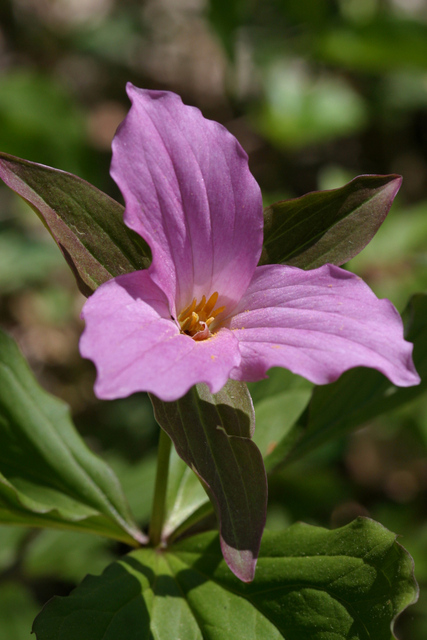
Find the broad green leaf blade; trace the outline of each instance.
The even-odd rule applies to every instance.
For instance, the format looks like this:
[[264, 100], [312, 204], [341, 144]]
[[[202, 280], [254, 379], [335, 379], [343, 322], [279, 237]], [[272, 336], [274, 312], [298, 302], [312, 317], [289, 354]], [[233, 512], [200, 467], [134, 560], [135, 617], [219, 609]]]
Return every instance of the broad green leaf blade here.
[[357, 177], [341, 188], [310, 193], [299, 198], [275, 203], [265, 210], [264, 247], [260, 264], [282, 263], [306, 269], [312, 269], [328, 263], [340, 266], [359, 253], [370, 241], [384, 220], [399, 189], [402, 179], [399, 175], [364, 175]]
[[82, 179], [72, 174], [18, 158], [4, 153], [0, 153], [0, 178], [29, 204], [39, 216], [48, 229], [61, 250], [77, 281], [79, 288], [84, 295], [88, 296], [103, 282], [122, 274], [145, 268], [150, 265], [150, 250], [142, 239], [123, 224], [123, 207], [104, 193]]
[[245, 384], [230, 380], [219, 393], [211, 395], [206, 385], [198, 385], [192, 388], [188, 394], [176, 402], [164, 403], [151, 395], [157, 421], [173, 441], [178, 454], [197, 475], [203, 484], [214, 506], [219, 520], [222, 551], [228, 565], [241, 580], [248, 581], [253, 579], [258, 552], [266, 517], [267, 491], [266, 476], [261, 454], [251, 438], [254, 428], [254, 418], [252, 402]]
[[396, 541], [396, 536], [371, 520], [359, 519], [345, 527], [331, 531], [299, 523], [280, 533], [264, 532], [255, 580], [250, 584], [243, 584], [231, 574], [222, 560], [219, 542], [215, 533], [210, 532], [187, 539], [163, 551], [143, 548], [110, 565], [100, 577], [88, 576], [79, 587], [66, 598], [54, 597], [36, 619], [33, 627], [37, 640], [169, 640], [174, 637], [189, 640], [228, 640], [232, 638], [254, 640], [369, 640], [390, 640], [393, 623], [398, 614], [417, 599], [417, 587], [413, 574], [413, 562], [409, 555]]
[[[311, 383], [285, 369], [275, 368], [269, 371], [267, 379], [248, 385], [255, 407], [256, 429], [253, 435], [253, 440], [263, 456], [267, 472], [275, 460], [274, 451], [279, 442], [281, 452], [283, 448], [282, 441], [287, 437], [296, 421], [309, 402], [313, 387]], [[211, 505], [197, 477], [176, 453], [174, 448], [171, 454], [167, 496], [166, 515], [163, 534], [167, 538], [176, 538], [180, 533], [207, 516], [211, 511]]]
[[[299, 437], [289, 455], [288, 461], [299, 457], [330, 439], [341, 436], [348, 431], [382, 414], [406, 403], [425, 392], [427, 385], [427, 294], [416, 294], [410, 301], [405, 313], [405, 337], [414, 344], [413, 360], [422, 382], [416, 386], [401, 388], [395, 386], [384, 376], [376, 370], [359, 368], [348, 371], [332, 384], [316, 387], [307, 411], [302, 417], [297, 429]], [[277, 457], [281, 451], [275, 451]]]
[[259, 382], [250, 384], [249, 388], [254, 402], [256, 422], [256, 428], [254, 436], [254, 441], [259, 448], [264, 458], [264, 462], [267, 472], [277, 463], [277, 449], [280, 461], [283, 457], [286, 445], [293, 437], [293, 427], [310, 400], [314, 385], [303, 378], [294, 374], [287, 370], [279, 368], [273, 368], [268, 373], [268, 378]]
[[0, 331], [0, 523], [84, 530], [121, 540], [134, 546], [146, 540], [134, 522], [117, 478], [106, 464], [88, 449], [76, 431], [71, 421], [68, 408], [65, 404], [44, 391], [37, 383], [13, 340]]
[[[256, 422], [256, 429], [253, 436], [253, 440], [263, 456], [266, 469], [268, 471], [284, 458], [285, 443], [292, 439], [292, 427], [311, 399], [313, 384], [285, 369], [275, 368], [269, 371], [267, 379], [248, 385], [254, 403]], [[166, 514], [163, 534], [167, 538], [175, 538], [191, 526], [209, 515], [211, 511], [211, 505], [197, 477], [176, 453], [174, 448], [171, 455], [167, 497]], [[274, 453], [278, 446], [279, 457]]]

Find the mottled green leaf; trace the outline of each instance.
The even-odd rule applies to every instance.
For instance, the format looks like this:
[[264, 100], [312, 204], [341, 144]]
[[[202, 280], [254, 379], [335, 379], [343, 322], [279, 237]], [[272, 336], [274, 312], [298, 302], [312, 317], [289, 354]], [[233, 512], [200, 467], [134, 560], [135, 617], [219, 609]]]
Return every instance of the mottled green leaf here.
[[145, 242], [136, 234], [127, 228], [123, 222], [123, 206], [87, 182], [72, 174], [14, 157], [0, 152], [0, 178], [29, 204], [39, 216], [52, 235], [61, 250], [77, 281], [79, 288], [84, 295], [89, 295], [102, 283], [116, 276], [148, 267], [150, 261], [150, 252]]
[[401, 183], [401, 177], [396, 175], [380, 176], [374, 175], [358, 176], [341, 188], [325, 191], [313, 192], [296, 199], [278, 202], [265, 209], [264, 246], [260, 264], [282, 263], [306, 269], [312, 269], [327, 263], [342, 265], [360, 252], [372, 238], [385, 218]]
[[261, 454], [251, 438], [254, 427], [253, 407], [246, 385], [230, 380], [219, 393], [211, 395], [206, 385], [196, 385], [179, 401], [167, 403], [152, 397], [156, 419], [172, 440], [180, 457], [192, 468], [202, 482], [214, 506], [219, 520], [221, 543], [224, 556], [231, 569], [244, 581], [252, 580], [265, 520], [267, 497], [267, 488], [265, 472]]
[[359, 519], [345, 527], [331, 531], [299, 523], [280, 533], [265, 532], [254, 582], [250, 584], [241, 583], [227, 568], [222, 559], [218, 536], [212, 532], [189, 538], [165, 550], [140, 549], [109, 566], [100, 577], [88, 576], [70, 596], [53, 598], [35, 620], [33, 629], [38, 640], [166, 640], [173, 638], [189, 640], [228, 640], [232, 638], [250, 640], [390, 640], [393, 623], [397, 615], [417, 598], [417, 586], [414, 579], [412, 559], [396, 541], [396, 536], [377, 523], [367, 519]]
[[135, 524], [117, 478], [106, 464], [88, 449], [74, 428], [66, 405], [43, 390], [38, 384], [12, 339], [0, 331], [0, 523], [85, 530], [126, 542], [134, 546], [144, 541], [144, 537]]

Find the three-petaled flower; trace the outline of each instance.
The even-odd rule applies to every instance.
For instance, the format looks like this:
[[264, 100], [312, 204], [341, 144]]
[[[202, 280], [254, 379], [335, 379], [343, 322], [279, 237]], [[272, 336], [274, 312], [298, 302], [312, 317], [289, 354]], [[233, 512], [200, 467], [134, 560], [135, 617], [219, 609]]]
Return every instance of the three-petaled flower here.
[[360, 365], [378, 369], [398, 386], [410, 386], [420, 382], [411, 358], [412, 345], [404, 340], [401, 319], [389, 300], [379, 300], [360, 278], [331, 264], [309, 271], [282, 265], [257, 266], [262, 248], [263, 216], [260, 190], [248, 167], [247, 156], [233, 136], [219, 124], [205, 119], [197, 108], [185, 106], [174, 93], [142, 90], [128, 85], [128, 93], [133, 105], [114, 138], [111, 174], [125, 196], [125, 223], [146, 240], [152, 251], [152, 264], [148, 269], [118, 276], [99, 287], [82, 310], [86, 325], [80, 345], [82, 355], [94, 361], [97, 368], [96, 394], [105, 399], [123, 397], [137, 391], [150, 391], [164, 401], [180, 399], [195, 383], [206, 383], [214, 394], [229, 380], [255, 381], [264, 378], [269, 367], [282, 366], [318, 384], [330, 383], [346, 370]]

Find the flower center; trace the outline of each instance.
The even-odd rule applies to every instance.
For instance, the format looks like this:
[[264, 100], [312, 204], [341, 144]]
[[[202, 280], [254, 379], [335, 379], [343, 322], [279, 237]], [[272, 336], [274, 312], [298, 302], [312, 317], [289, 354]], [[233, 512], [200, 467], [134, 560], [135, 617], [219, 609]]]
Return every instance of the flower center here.
[[207, 301], [204, 295], [198, 304], [196, 298], [179, 314], [178, 319], [181, 328], [181, 332], [192, 337], [196, 340], [202, 340], [208, 338], [210, 334], [209, 327], [217, 315], [224, 311], [225, 305], [214, 310], [218, 297], [218, 292], [214, 292]]

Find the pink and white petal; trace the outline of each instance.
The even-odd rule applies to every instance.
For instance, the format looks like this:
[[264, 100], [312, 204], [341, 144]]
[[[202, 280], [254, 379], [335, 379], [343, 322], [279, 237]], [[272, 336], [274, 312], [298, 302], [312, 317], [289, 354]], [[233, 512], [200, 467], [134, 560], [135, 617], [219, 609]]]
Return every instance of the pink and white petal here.
[[412, 360], [412, 345], [404, 340], [402, 321], [396, 310], [388, 300], [380, 300], [359, 277], [335, 266], [327, 265], [311, 271], [304, 271], [297, 268], [278, 265], [270, 265], [256, 268], [253, 280], [229, 324], [240, 343], [242, 362], [231, 374], [232, 379], [251, 381], [262, 379], [270, 367], [281, 366], [318, 384], [333, 382], [346, 370], [359, 366], [374, 368], [380, 371], [398, 386], [411, 386], [420, 382]]
[[82, 314], [86, 324], [80, 343], [80, 355], [93, 361], [97, 370], [95, 393], [100, 399], [112, 399], [124, 397], [139, 391], [150, 391], [164, 401], [173, 401], [183, 396], [195, 383], [205, 382], [213, 393], [217, 393], [226, 382], [232, 368], [238, 366], [240, 359], [238, 342], [233, 333], [226, 329], [221, 330], [210, 339], [198, 342], [180, 333], [177, 325], [170, 315], [168, 302], [165, 295], [151, 279], [148, 271], [139, 271], [115, 278], [100, 286], [85, 304]]
[[231, 311], [248, 286], [259, 259], [262, 243], [263, 216], [260, 190], [248, 167], [247, 155], [233, 136], [218, 123], [205, 119], [197, 108], [184, 105], [178, 95], [169, 92], [142, 90], [129, 84], [127, 88], [132, 104], [131, 110], [119, 129], [113, 142], [113, 157], [111, 173], [121, 190], [126, 203], [125, 222], [148, 242], [153, 252], [152, 278], [168, 295], [171, 304], [176, 300], [178, 312], [190, 303], [193, 297], [210, 296], [215, 290], [220, 293], [218, 306], [226, 305]]

